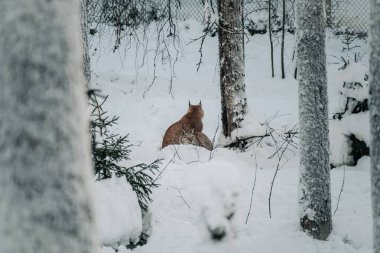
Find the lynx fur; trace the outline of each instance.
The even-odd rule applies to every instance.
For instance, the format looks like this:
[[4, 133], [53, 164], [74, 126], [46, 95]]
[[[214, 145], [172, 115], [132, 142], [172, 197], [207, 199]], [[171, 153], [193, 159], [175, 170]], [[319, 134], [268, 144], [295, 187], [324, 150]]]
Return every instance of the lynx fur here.
[[181, 119], [170, 126], [167, 130], [164, 136], [162, 144], [162, 148], [174, 144], [190, 144], [200, 146], [205, 148], [212, 151], [213, 146], [211, 142], [207, 136], [202, 132], [203, 128], [202, 118], [203, 120], [204, 113], [201, 102], [197, 105], [191, 105], [189, 101], [189, 107], [188, 111]]

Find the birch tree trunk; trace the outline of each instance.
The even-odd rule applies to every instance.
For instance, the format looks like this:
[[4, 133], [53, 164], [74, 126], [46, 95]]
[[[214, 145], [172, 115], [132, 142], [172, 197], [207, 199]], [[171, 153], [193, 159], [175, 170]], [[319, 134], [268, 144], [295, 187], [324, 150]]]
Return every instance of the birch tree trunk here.
[[380, 253], [380, 2], [377, 0], [370, 0], [370, 27], [369, 31], [370, 71], [370, 93], [369, 100], [371, 141], [370, 146], [371, 168], [372, 201], [373, 225], [373, 231], [374, 253]]
[[82, 50], [83, 58], [83, 63], [82, 61], [83, 66], [82, 66], [85, 79], [86, 88], [88, 89], [90, 88], [91, 76], [91, 65], [89, 53], [88, 31], [88, 18], [87, 20], [88, 14], [87, 16], [88, 10], [88, 0], [81, 0], [80, 6], [81, 16], [81, 26], [82, 38], [83, 52]]
[[241, 15], [242, 11], [242, 7], [241, 0], [218, 0], [219, 22], [219, 50], [220, 76], [222, 115], [222, 119], [223, 133], [225, 137], [231, 137], [231, 133], [236, 129], [241, 127], [241, 123], [245, 116], [247, 111], [247, 102], [245, 94], [245, 85], [244, 78], [245, 74], [244, 69], [243, 42], [243, 27]]
[[94, 217], [90, 192], [91, 159], [90, 154], [88, 122], [81, 64], [81, 48], [79, 14], [79, 3], [74, 0], [61, 1], [57, 0], [46, 1], [38, 0], [1, 0], [0, 5], [0, 87], [0, 193], [0, 252], [9, 253], [33, 252], [44, 253], [89, 253], [95, 252], [94, 227]]
[[300, 174], [299, 197], [299, 209], [300, 221], [302, 229], [318, 240], [326, 240], [332, 230], [331, 211], [330, 174], [329, 159], [328, 120], [328, 111], [326, 69], [325, 42], [325, 24], [323, 2], [325, 0], [317, 0], [313, 1], [305, 0], [297, 0], [296, 12], [297, 16], [298, 45], [297, 50], [297, 61], [299, 92], [300, 139]]

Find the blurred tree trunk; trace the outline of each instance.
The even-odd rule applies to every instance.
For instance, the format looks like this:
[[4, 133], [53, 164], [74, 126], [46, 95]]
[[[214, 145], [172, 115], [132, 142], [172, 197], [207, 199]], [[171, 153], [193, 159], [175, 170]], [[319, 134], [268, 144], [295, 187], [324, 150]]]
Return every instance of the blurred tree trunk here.
[[370, 124], [371, 141], [370, 146], [371, 168], [372, 201], [373, 225], [373, 231], [374, 253], [380, 253], [380, 2], [376, 0], [370, 0], [370, 26], [369, 33], [370, 71], [370, 90], [369, 94]]
[[325, 41], [325, 17], [323, 0], [317, 0], [313, 1], [305, 0], [297, 0], [296, 4], [298, 45], [297, 50], [297, 63], [299, 90], [300, 144], [300, 179], [299, 192], [300, 218], [301, 228], [315, 238], [322, 240], [326, 240], [332, 230], [331, 211], [330, 176], [329, 153], [328, 126], [328, 104], [326, 70]]
[[242, 7], [241, 0], [218, 0], [219, 22], [219, 51], [220, 73], [220, 77], [222, 112], [222, 117], [223, 133], [225, 137], [230, 137], [232, 132], [236, 129], [241, 127], [241, 123], [245, 116], [247, 111], [247, 102], [245, 92], [245, 83], [244, 79], [245, 73], [244, 67], [243, 40]]
[[90, 192], [91, 168], [88, 121], [84, 88], [81, 67], [80, 19], [79, 3], [73, 0], [57, 1], [21, 0], [1, 0], [0, 5], [0, 33], [5, 36], [0, 36], [0, 114], [1, 118], [0, 129], [0, 191], [2, 195], [0, 199], [0, 252], [9, 253], [33, 252], [44, 253], [95, 253], [94, 216]]

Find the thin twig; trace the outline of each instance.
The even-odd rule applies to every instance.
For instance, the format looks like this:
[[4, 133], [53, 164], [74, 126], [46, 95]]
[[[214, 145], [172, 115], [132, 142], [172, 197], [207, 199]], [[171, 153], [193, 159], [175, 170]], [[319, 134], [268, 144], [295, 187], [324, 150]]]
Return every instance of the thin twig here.
[[161, 170], [153, 181], [152, 184], [154, 184], [162, 174], [167, 168], [171, 162], [172, 163], [173, 163], [176, 155], [176, 153], [174, 153], [174, 155], [172, 157], [162, 170]]
[[173, 145], [174, 151], [175, 151], [174, 156], [175, 157], [177, 155], [180, 161], [181, 160], [182, 160], [178, 152], [180, 145]]
[[246, 218], [245, 224], [247, 224], [250, 214], [252, 206], [253, 198], [253, 194], [255, 189], [257, 176], [257, 159], [255, 149], [253, 149], [253, 152], [255, 160], [255, 167], [254, 180], [253, 185], [251, 190], [251, 194], [249, 210]]
[[338, 199], [334, 213], [334, 215], [335, 215], [338, 209], [341, 197], [341, 193], [342, 194], [345, 182], [345, 164], [343, 167], [343, 178], [342, 183], [339, 194]]
[[219, 114], [218, 116], [218, 124], [216, 130], [215, 130], [212, 142], [212, 149], [209, 156], [209, 160], [211, 160], [213, 158], [215, 151], [214, 152], [215, 148], [215, 145], [216, 135], [218, 131], [219, 127]]
[[176, 190], [180, 196], [179, 196], [184, 202], [189, 209], [191, 209], [191, 205], [187, 203], [187, 202], [184, 198], [181, 192], [181, 188], [174, 187], [170, 187]]
[[199, 152], [197, 147], [192, 148], [196, 151], [197, 155], [197, 160], [194, 160], [186, 163], [189, 164], [199, 162], [200, 162], [200, 157]]
[[278, 158], [278, 162], [277, 164], [275, 173], [272, 179], [270, 191], [268, 199], [269, 209], [269, 215], [270, 219], [272, 217], [271, 212], [271, 198], [273, 190], [273, 186], [279, 170], [280, 168], [280, 164], [284, 154], [287, 149], [289, 142], [288, 142], [284, 149], [282, 151]]

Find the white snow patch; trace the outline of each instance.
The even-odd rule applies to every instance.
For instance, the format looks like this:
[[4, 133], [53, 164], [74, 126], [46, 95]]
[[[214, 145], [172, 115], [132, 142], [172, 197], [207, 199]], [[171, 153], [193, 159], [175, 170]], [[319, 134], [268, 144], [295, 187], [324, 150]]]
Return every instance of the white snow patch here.
[[368, 66], [364, 65], [360, 63], [351, 63], [343, 70], [339, 71], [336, 77], [336, 83], [338, 91], [343, 95], [342, 99], [345, 106], [347, 96], [348, 97], [353, 98], [359, 101], [363, 101], [364, 99], [368, 99], [369, 92], [368, 71]]
[[193, 204], [197, 205], [200, 212], [199, 215], [205, 222], [209, 229], [213, 229], [220, 228], [225, 229], [226, 233], [231, 232], [230, 223], [229, 221], [235, 213], [237, 199], [239, 195], [239, 184], [242, 180], [240, 173], [236, 166], [236, 165], [224, 160], [211, 160], [210, 162], [197, 164], [188, 169], [184, 176], [184, 190], [187, 190], [191, 195], [192, 201]]
[[131, 250], [129, 250], [124, 246], [122, 245], [118, 247], [117, 246], [116, 250], [115, 249], [111, 247], [107, 247], [105, 246], [101, 248], [99, 253], [115, 253], [116, 251], [117, 250], [118, 253], [122, 253], [131, 252]]
[[139, 206], [136, 194], [125, 178], [121, 177], [122, 178], [115, 178], [107, 179], [95, 182], [95, 208], [97, 212], [97, 222], [99, 230], [99, 235], [103, 246], [116, 247], [119, 245], [128, 245], [129, 243], [138, 241], [140, 235], [142, 230], [142, 225], [141, 210]]
[[346, 164], [350, 162], [348, 155], [351, 151], [348, 138], [353, 133], [357, 139], [365, 142], [369, 148], [370, 140], [369, 117], [369, 112], [362, 112], [364, 113], [352, 114], [344, 117], [340, 120], [330, 120], [329, 123], [330, 155], [330, 162], [335, 165]]

